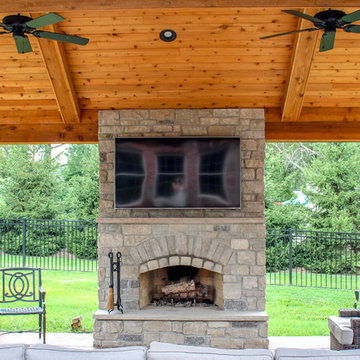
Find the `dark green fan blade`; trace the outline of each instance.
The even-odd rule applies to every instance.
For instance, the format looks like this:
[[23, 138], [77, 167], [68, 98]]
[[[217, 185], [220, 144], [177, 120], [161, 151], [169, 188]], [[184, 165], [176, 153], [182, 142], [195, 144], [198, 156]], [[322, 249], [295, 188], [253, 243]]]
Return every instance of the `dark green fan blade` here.
[[25, 25], [33, 29], [41, 28], [42, 27], [56, 23], [64, 20], [65, 19], [61, 16], [54, 13], [50, 13], [45, 15], [44, 15], [29, 21], [25, 23]]
[[303, 29], [297, 30], [281, 33], [265, 36], [264, 37], [260, 37], [260, 39], [265, 39], [274, 37], [279, 36], [295, 33], [296, 33], [302, 32], [307, 31], [311, 32], [309, 31], [320, 30], [316, 28], [310, 28], [308, 29]]
[[320, 50], [318, 51], [322, 52], [330, 50], [334, 47], [335, 37], [336, 32], [334, 31], [328, 31], [323, 34], [320, 46]]
[[312, 22], [316, 25], [325, 25], [325, 23], [323, 20], [319, 19], [316, 18], [310, 15], [302, 13], [298, 11], [294, 10], [282, 10], [283, 12], [300, 17], [301, 17]]
[[358, 20], [360, 20], [360, 10], [358, 10], [354, 12], [346, 15], [341, 18], [340, 21], [342, 21], [344, 23], [350, 23], [354, 22]]
[[24, 53], [31, 52], [32, 50], [32, 48], [28, 38], [26, 35], [22, 36], [20, 36], [14, 35], [14, 37], [18, 53], [22, 54]]
[[43, 31], [36, 31], [32, 33], [37, 37], [54, 40], [70, 43], [80, 45], [85, 45], [88, 43], [89, 39], [81, 37], [74, 36], [56, 33]]
[[348, 25], [343, 28], [346, 32], [359, 33], [360, 33], [360, 25]]

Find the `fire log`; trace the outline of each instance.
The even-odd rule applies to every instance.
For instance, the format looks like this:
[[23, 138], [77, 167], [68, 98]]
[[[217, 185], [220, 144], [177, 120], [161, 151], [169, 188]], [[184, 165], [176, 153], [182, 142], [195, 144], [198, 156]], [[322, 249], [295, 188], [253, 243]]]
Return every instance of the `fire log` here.
[[187, 293], [193, 291], [196, 289], [194, 280], [190, 280], [192, 281], [182, 281], [172, 284], [166, 285], [162, 288], [162, 292], [164, 295], [168, 295], [182, 293]]

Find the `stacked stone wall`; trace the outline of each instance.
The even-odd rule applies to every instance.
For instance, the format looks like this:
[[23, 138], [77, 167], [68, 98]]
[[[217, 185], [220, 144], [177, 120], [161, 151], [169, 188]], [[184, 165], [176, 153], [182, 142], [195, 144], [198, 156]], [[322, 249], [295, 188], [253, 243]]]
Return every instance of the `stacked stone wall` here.
[[[205, 269], [221, 274], [223, 290], [223, 312], [265, 312], [265, 232], [264, 209], [264, 157], [265, 151], [264, 122], [264, 111], [259, 109], [199, 109], [179, 110], [116, 110], [99, 112], [100, 191], [99, 238], [99, 315], [95, 315], [95, 332], [94, 337], [96, 346], [119, 346], [133, 344], [148, 344], [150, 340], [223, 347], [267, 347], [267, 321], [262, 314], [260, 321], [215, 321], [203, 319], [199, 321], [154, 321], [114, 318], [118, 315], [100, 313], [106, 309], [108, 286], [110, 274], [108, 253], [121, 251], [123, 262], [121, 269], [121, 295], [125, 313], [133, 311], [140, 312], [140, 274], [164, 267], [179, 265], [187, 265]], [[233, 136], [241, 138], [241, 209], [114, 209], [114, 183], [115, 137], [164, 137], [195, 136]]]

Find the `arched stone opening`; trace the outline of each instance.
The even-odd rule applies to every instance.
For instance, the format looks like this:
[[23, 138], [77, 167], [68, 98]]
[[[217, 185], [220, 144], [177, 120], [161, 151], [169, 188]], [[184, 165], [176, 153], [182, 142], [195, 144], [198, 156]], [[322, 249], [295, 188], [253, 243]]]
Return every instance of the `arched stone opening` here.
[[151, 306], [201, 307], [205, 307], [215, 309], [223, 309], [223, 275], [217, 272], [188, 265], [178, 265], [174, 266], [168, 266], [145, 272], [140, 274], [140, 308], [142, 309]]

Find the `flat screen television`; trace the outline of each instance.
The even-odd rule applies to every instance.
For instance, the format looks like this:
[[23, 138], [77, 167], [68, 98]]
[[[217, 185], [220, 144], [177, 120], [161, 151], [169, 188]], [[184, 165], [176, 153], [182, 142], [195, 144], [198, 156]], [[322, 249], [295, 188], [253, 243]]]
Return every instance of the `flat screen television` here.
[[232, 137], [195, 137], [163, 138], [115, 138], [115, 208], [240, 208], [240, 139]]

